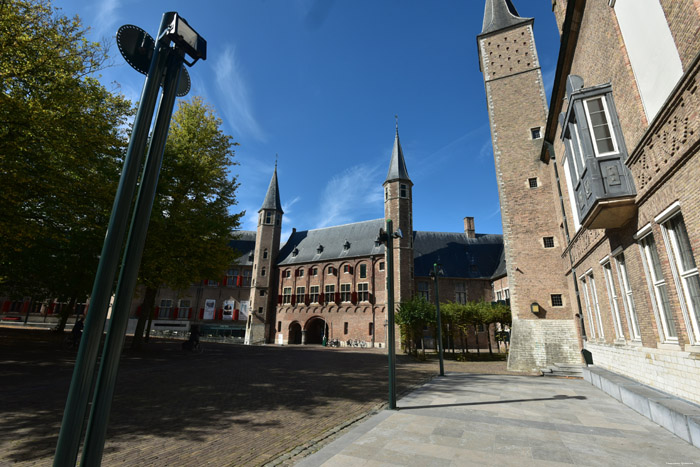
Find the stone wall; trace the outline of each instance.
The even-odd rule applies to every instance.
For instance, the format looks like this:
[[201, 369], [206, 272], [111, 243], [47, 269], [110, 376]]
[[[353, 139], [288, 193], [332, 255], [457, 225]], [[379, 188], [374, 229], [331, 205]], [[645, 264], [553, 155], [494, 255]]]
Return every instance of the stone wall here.
[[574, 364], [581, 363], [581, 359], [577, 336], [575, 320], [532, 320], [514, 319], [511, 331], [510, 351], [508, 359], [508, 369], [512, 371], [537, 371], [555, 363]]

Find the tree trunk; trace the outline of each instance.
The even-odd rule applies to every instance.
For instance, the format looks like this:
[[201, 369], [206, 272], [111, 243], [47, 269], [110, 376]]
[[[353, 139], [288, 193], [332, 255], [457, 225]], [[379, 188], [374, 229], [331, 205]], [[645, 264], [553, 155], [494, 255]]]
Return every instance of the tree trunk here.
[[479, 340], [478, 337], [478, 325], [475, 324], [474, 326], [475, 334], [475, 338], [476, 344], [477, 354], [480, 354]]
[[157, 290], [157, 288], [147, 287], [145, 292], [144, 299], [141, 306], [141, 312], [138, 319], [131, 346], [132, 349], [137, 349], [141, 348], [145, 326], [148, 318], [152, 316]]
[[488, 324], [487, 331], [487, 336], [489, 351], [490, 355], [493, 355], [493, 352], [491, 338], [491, 324]]
[[424, 360], [425, 358], [425, 348], [424, 337], [425, 336], [421, 335], [421, 342], [422, 354]]
[[57, 332], [60, 333], [64, 332], [67, 321], [71, 313], [74, 309], [78, 298], [72, 297], [67, 307], [62, 307], [62, 308], [59, 314], [59, 321], [57, 327]]

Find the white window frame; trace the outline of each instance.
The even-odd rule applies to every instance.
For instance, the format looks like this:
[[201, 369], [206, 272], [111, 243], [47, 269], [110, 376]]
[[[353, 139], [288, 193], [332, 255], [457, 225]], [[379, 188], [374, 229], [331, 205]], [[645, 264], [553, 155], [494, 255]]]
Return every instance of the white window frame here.
[[[692, 258], [695, 267], [685, 270], [683, 268], [683, 263], [680, 253], [680, 247], [677, 233], [673, 230], [669, 228], [669, 223], [679, 217], [685, 227], [685, 222], [680, 211], [680, 206], [675, 202], [672, 210], [668, 209], [654, 220], [660, 224], [667, 254], [671, 268], [678, 297], [684, 319], [692, 345], [698, 345], [700, 338], [700, 309], [696, 309], [691, 298], [688, 282], [692, 278], [700, 276], [694, 256]], [[687, 235], [687, 225], [685, 228]]]
[[[187, 319], [191, 310], [191, 300], [189, 299], [180, 299], [178, 302], [178, 314], [177, 318], [180, 319]], [[187, 306], [183, 306], [186, 302]]]
[[326, 284], [324, 287], [324, 296], [325, 300], [324, 300], [326, 304], [335, 302], [335, 285], [333, 284]]
[[586, 308], [589, 325], [590, 337], [592, 339], [596, 339], [596, 331], [593, 317], [593, 313], [591, 307], [591, 301], [589, 297], [589, 293], [587, 277], [584, 273], [584, 275], [580, 276], [579, 280], [581, 283], [584, 294], [584, 300]]
[[318, 303], [319, 301], [319, 294], [320, 296], [319, 290], [319, 286], [317, 285], [313, 285], [315, 286], [310, 286], [310, 303]]
[[466, 283], [462, 282], [456, 282], [455, 285], [455, 303], [466, 304], [467, 300], [467, 290]]
[[613, 320], [614, 330], [616, 335], [616, 339], [621, 340], [625, 339], [619, 308], [617, 291], [615, 287], [615, 282], [613, 278], [612, 267], [609, 256], [606, 256], [600, 263], [603, 269], [607, 293], [609, 300], [609, 304]]
[[297, 286], [296, 289], [296, 304], [302, 304], [304, 303], [305, 287], [306, 286]]
[[292, 288], [293, 287], [284, 287], [283, 290], [283, 299], [282, 303], [285, 304], [291, 304]]
[[[599, 95], [584, 100], [583, 103], [584, 110], [589, 128], [589, 132], [591, 137], [591, 141], [596, 157], [602, 157], [617, 154], [619, 154], [619, 146], [615, 134], [611, 119], [606, 96], [604, 95]], [[600, 153], [597, 146], [597, 141], [595, 136], [591, 118], [590, 117], [590, 110], [587, 103], [598, 99], [600, 99], [603, 104], [603, 112], [606, 119], [606, 123], [612, 139], [613, 150], [604, 153]]]
[[[160, 319], [169, 319], [172, 311], [172, 299], [161, 299], [160, 301], [158, 317]], [[167, 303], [166, 307], [163, 303]]]
[[[654, 242], [654, 250], [658, 258], [658, 249], [649, 225], [649, 230], [645, 227], [643, 235], [638, 235], [638, 242], [644, 266], [646, 278], [652, 303], [656, 318], [661, 325], [656, 327], [659, 329], [661, 342], [678, 343], [678, 337], [675, 325], [672, 320], [672, 311], [670, 308], [670, 300], [668, 296], [668, 288], [662, 271], [658, 271], [661, 279], [656, 280], [656, 270], [653, 263], [651, 246], [648, 241]], [[666, 297], [669, 302], [667, 308], [659, 291], [663, 288], [666, 290]], [[673, 328], [668, 328], [670, 323]], [[671, 335], [672, 331], [676, 335]]]
[[357, 284], [357, 292], [358, 302], [363, 302], [369, 301], [369, 283], [367, 282], [362, 282]]
[[638, 318], [634, 302], [633, 293], [629, 283], [626, 258], [621, 248], [612, 253], [613, 260], [614, 260], [618, 277], [620, 288], [624, 295], [623, 299], [623, 303], [627, 317], [628, 327], [632, 341], [640, 341], [641, 337]]
[[340, 298], [341, 302], [350, 302], [352, 297], [351, 287], [351, 283], [341, 283], [340, 286]]

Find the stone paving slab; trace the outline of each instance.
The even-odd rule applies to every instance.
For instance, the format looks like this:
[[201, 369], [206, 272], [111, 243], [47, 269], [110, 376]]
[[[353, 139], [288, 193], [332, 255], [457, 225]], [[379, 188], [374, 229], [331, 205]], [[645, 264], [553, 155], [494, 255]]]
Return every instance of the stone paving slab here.
[[399, 400], [397, 411], [382, 411], [317, 452], [299, 462], [298, 466], [458, 466], [477, 465], [558, 466], [567, 465], [606, 466], [614, 465], [653, 466], [700, 464], [700, 450], [682, 440], [586, 382], [575, 379], [541, 378], [506, 375], [476, 375], [449, 373], [443, 378], [437, 378]]

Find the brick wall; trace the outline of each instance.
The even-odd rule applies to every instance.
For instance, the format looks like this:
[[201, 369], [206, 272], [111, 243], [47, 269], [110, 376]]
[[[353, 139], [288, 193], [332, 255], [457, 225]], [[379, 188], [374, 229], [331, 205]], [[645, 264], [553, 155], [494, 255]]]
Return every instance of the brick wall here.
[[511, 333], [510, 350], [508, 358], [508, 369], [514, 371], [537, 371], [555, 363], [564, 363], [569, 364], [581, 362], [580, 350], [576, 336], [576, 325], [574, 320], [514, 320]]

